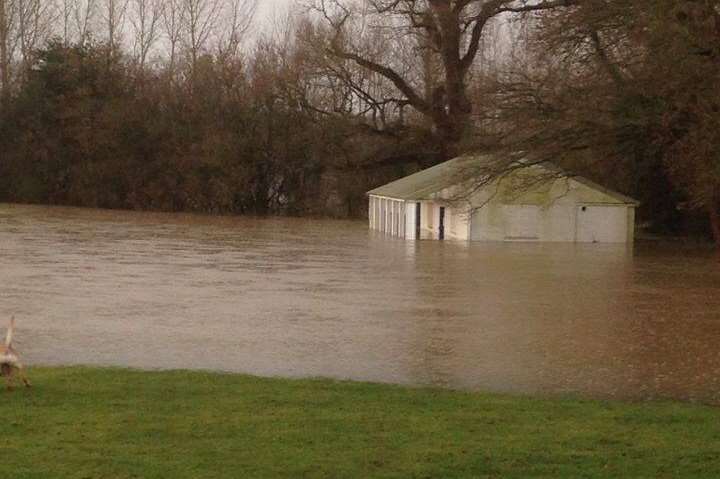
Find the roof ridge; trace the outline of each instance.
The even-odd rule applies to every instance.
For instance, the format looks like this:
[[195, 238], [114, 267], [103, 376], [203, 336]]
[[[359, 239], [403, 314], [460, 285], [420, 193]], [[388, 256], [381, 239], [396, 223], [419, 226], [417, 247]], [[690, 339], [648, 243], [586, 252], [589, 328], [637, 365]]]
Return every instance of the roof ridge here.
[[[463, 166], [472, 166], [472, 164], [490, 160], [494, 157], [488, 153], [480, 155], [462, 155], [387, 183], [367, 192], [367, 196], [378, 196], [402, 200], [425, 200], [432, 199], [432, 195], [462, 182], [458, 175], [463, 173]], [[639, 205], [639, 201], [598, 184], [584, 177], [570, 173], [549, 161], [545, 161], [540, 163], [527, 165], [528, 169], [536, 165], [548, 170], [566, 174], [568, 178], [574, 179], [585, 186], [605, 194], [618, 201], [627, 204]], [[522, 159], [516, 160], [517, 162], [524, 163]], [[460, 164], [460, 167], [452, 168]]]

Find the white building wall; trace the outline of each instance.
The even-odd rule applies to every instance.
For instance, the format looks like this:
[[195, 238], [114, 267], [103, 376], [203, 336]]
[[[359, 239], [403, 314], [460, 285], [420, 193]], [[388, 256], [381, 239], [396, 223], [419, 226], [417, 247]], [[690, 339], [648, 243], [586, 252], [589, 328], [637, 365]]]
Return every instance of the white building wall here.
[[416, 227], [415, 223], [416, 219], [416, 202], [407, 201], [404, 206], [405, 208], [405, 231], [404, 238], [410, 240], [416, 240]]
[[[560, 242], [588, 241], [607, 242], [632, 242], [634, 238], [634, 227], [635, 211], [632, 205], [613, 203], [614, 199], [603, 193], [573, 180], [562, 181], [563, 186], [539, 193], [536, 192], [510, 201], [480, 192], [473, 200], [474, 204], [484, 205], [471, 213], [469, 206], [455, 205], [443, 200], [441, 193], [437, 201], [421, 201], [421, 224], [420, 239], [439, 239], [440, 207], [445, 205], [445, 238], [452, 240], [501, 241], [514, 240]], [[408, 239], [415, 239], [416, 202], [370, 196], [369, 226], [390, 236]], [[583, 223], [579, 224], [577, 216], [581, 213], [590, 213], [582, 217]], [[587, 211], [580, 210], [584, 205]]]
[[[613, 202], [605, 194], [591, 189], [570, 179], [570, 186], [565, 188], [557, 196], [543, 199], [533, 198], [523, 201], [522, 197], [515, 203], [507, 204], [500, 200], [490, 201], [472, 215], [470, 239], [482, 241], [533, 240], [552, 242], [632, 242], [634, 238], [634, 206]], [[584, 206], [591, 214], [584, 224], [578, 224], [578, 216]], [[536, 238], [522, 238], [515, 233], [528, 231], [537, 230]], [[530, 211], [531, 206], [536, 208], [537, 214], [534, 218], [527, 214], [520, 214], [521, 210]], [[532, 222], [537, 222], [537, 227], [533, 228]]]
[[375, 230], [380, 231], [382, 230], [382, 200], [379, 198], [375, 198], [376, 210], [375, 226]]
[[388, 199], [389, 222], [388, 228], [387, 230], [390, 236], [395, 236], [396, 232], [395, 228], [396, 218], [396, 202]]
[[439, 231], [439, 206], [433, 202], [423, 201], [421, 204], [421, 239], [437, 239]]
[[576, 212], [576, 235], [575, 240], [579, 242], [588, 242], [621, 243], [626, 242], [628, 237], [628, 217], [627, 208], [607, 205], [578, 205]]
[[368, 221], [369, 227], [370, 229], [374, 229], [374, 198], [370, 197], [368, 201]]
[[421, 204], [421, 239], [439, 239], [440, 213], [440, 207], [445, 206], [445, 239], [452, 240], [467, 240], [469, 237], [469, 218], [466, 212], [459, 208], [447, 206], [444, 204], [431, 201], [423, 201]]
[[554, 203], [542, 209], [542, 223], [543, 227], [542, 236], [546, 241], [567, 242], [575, 241], [576, 215], [577, 203], [573, 200], [559, 200]]
[[460, 208], [456, 207], [445, 207], [446, 216], [445, 220], [446, 224], [445, 233], [446, 239], [463, 240], [467, 240], [469, 237], [469, 216], [467, 212]]
[[369, 201], [369, 212], [368, 217], [369, 227], [390, 236], [405, 238], [407, 230], [407, 209], [405, 201], [379, 197], [375, 196], [370, 196]]
[[374, 230], [378, 228], [376, 222], [377, 218], [376, 197], [369, 197], [368, 204], [368, 220], [369, 228]]

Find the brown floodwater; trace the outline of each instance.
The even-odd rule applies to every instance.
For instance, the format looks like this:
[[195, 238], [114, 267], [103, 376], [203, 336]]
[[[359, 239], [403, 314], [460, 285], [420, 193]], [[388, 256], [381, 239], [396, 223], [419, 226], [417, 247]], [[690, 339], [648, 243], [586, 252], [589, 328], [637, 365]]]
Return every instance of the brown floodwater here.
[[13, 314], [18, 320], [18, 346], [28, 364], [83, 364], [159, 368], [208, 369], [287, 377], [324, 377], [543, 395], [572, 394], [621, 399], [670, 398], [720, 403], [720, 265], [709, 250], [682, 244], [640, 244], [635, 246], [515, 243], [408, 242], [371, 233], [362, 221], [236, 218], [106, 211], [68, 208], [0, 205], [0, 323]]

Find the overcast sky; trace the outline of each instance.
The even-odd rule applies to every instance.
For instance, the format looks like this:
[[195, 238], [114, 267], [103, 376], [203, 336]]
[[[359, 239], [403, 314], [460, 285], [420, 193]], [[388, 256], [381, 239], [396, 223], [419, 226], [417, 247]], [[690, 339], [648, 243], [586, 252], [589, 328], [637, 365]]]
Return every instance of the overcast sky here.
[[288, 7], [290, 5], [294, 3], [294, 0], [259, 0], [258, 5], [258, 19], [264, 20], [268, 18], [272, 18], [275, 12], [280, 13], [285, 11]]

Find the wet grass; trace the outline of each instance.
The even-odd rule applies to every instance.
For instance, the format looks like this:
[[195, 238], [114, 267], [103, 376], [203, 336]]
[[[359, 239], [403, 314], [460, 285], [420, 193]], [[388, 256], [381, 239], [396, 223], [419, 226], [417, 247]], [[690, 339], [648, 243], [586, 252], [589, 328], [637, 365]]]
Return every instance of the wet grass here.
[[320, 380], [297, 381], [195, 372], [146, 372], [111, 369], [69, 368], [30, 370], [35, 388], [0, 394], [0, 476], [16, 478], [352, 478], [475, 478], [490, 477], [517, 478], [702, 477], [720, 477], [720, 409], [679, 403], [623, 403], [576, 400], [548, 400]]

